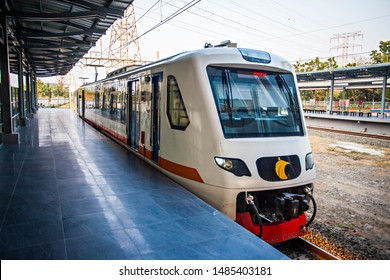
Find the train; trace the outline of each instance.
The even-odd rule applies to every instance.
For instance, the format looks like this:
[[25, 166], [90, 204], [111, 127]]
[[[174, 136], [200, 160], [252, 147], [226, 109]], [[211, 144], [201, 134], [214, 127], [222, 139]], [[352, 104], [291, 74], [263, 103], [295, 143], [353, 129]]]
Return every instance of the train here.
[[293, 66], [284, 58], [266, 51], [245, 48], [208, 46], [202, 49], [188, 51], [148, 64], [123, 68], [108, 75], [104, 79], [84, 85], [75, 92], [74, 100], [78, 115], [88, 123], [108, 135], [197, 196], [270, 244], [278, 243], [304, 235], [314, 219], [317, 207], [313, 196], [316, 171]]

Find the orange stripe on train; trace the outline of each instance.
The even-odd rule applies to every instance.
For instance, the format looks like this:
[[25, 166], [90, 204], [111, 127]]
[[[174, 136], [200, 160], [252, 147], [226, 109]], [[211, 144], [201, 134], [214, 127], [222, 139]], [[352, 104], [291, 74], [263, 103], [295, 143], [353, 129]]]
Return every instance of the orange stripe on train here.
[[193, 168], [181, 165], [159, 157], [159, 166], [164, 169], [176, 175], [195, 181], [202, 183], [204, 183], [204, 182], [197, 170]]

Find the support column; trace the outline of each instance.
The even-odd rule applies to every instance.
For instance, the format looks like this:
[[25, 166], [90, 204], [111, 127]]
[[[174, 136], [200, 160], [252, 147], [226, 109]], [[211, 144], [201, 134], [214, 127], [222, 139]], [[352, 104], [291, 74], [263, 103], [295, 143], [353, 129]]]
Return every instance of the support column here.
[[385, 116], [385, 111], [386, 93], [387, 83], [388, 75], [388, 71], [389, 67], [387, 67], [386, 70], [385, 75], [383, 79], [382, 95], [381, 104], [381, 115], [383, 119]]
[[35, 113], [38, 109], [38, 98], [37, 81], [36, 74], [34, 73], [32, 73], [32, 81], [34, 96], [34, 103]]
[[329, 113], [332, 113], [333, 109], [333, 105], [334, 91], [334, 74], [332, 74], [331, 82], [330, 93], [330, 98]]
[[27, 117], [29, 118], [33, 118], [32, 112], [31, 108], [32, 108], [31, 90], [31, 86], [30, 81], [31, 83], [30, 76], [30, 71], [29, 66], [27, 66], [26, 77], [26, 95], [27, 103], [26, 101], [27, 109]]
[[20, 47], [18, 50], [18, 84], [19, 104], [19, 110], [20, 126], [26, 126], [28, 122], [28, 119], [26, 118], [25, 109], [25, 105], [24, 84], [24, 74], [22, 56], [22, 50]]
[[31, 70], [30, 69], [29, 76], [30, 91], [31, 101], [31, 111], [32, 113], [36, 113], [36, 100], [35, 96], [34, 87], [33, 74]]
[[32, 87], [34, 95], [34, 109], [36, 113], [38, 109], [38, 101], [37, 86], [35, 73], [32, 73]]
[[[0, 24], [3, 29], [3, 44], [0, 43], [1, 69], [1, 80], [2, 102], [3, 124], [3, 128], [2, 139], [4, 144], [19, 144], [19, 134], [14, 134], [12, 127], [12, 118], [11, 95], [10, 72], [9, 63], [9, 59], [8, 38], [7, 34], [8, 26], [7, 20], [4, 14], [1, 14], [0, 19]], [[4, 7], [2, 7], [2, 8], [4, 12]]]

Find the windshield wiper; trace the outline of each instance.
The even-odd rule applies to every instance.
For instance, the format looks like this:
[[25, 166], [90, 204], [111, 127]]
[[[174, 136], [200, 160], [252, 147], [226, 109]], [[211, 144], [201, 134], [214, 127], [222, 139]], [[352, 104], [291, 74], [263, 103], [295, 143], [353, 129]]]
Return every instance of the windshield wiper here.
[[289, 103], [292, 105], [294, 112], [294, 116], [295, 116], [297, 112], [299, 115], [299, 107], [296, 101], [295, 97], [291, 91], [285, 79], [281, 75], [277, 75], [275, 78], [280, 88], [285, 90], [287, 93], [289, 99]]
[[233, 106], [232, 93], [232, 89], [230, 79], [230, 75], [229, 70], [225, 70], [223, 71], [222, 80], [223, 89], [225, 96], [228, 114], [230, 119], [232, 119], [232, 110]]

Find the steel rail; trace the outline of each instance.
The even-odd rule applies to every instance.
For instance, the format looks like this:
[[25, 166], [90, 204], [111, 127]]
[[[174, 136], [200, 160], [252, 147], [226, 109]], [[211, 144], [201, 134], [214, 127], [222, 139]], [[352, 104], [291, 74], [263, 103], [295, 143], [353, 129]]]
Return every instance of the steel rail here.
[[300, 237], [293, 240], [296, 246], [308, 252], [310, 252], [314, 254], [319, 260], [338, 260], [340, 259], [326, 251], [314, 244], [308, 241], [303, 238]]
[[390, 136], [388, 135], [372, 134], [363, 132], [359, 132], [344, 130], [327, 128], [312, 126], [307, 126], [308, 129], [313, 130], [323, 131], [328, 132], [342, 134], [350, 135], [355, 136], [364, 137], [382, 140], [390, 141]]

